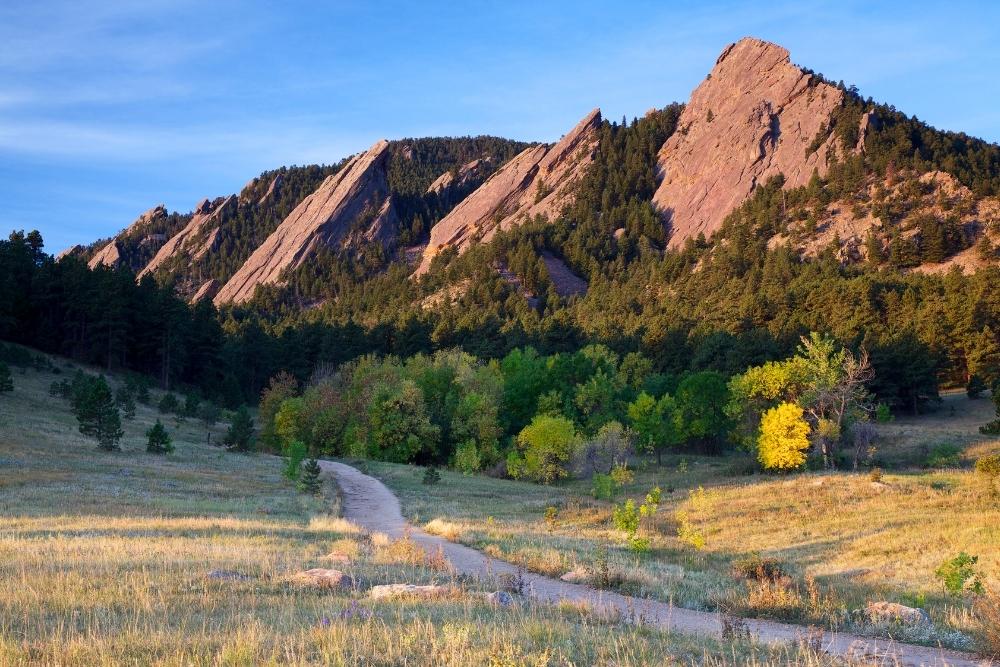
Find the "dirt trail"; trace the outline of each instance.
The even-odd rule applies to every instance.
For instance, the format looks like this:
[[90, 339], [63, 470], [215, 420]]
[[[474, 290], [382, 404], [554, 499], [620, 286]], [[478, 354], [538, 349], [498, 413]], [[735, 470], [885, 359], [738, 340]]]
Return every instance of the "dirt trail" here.
[[[424, 549], [436, 553], [440, 549], [459, 573], [476, 576], [522, 573], [529, 595], [541, 601], [577, 600], [614, 608], [631, 618], [642, 618], [644, 622], [676, 632], [719, 636], [722, 630], [720, 614], [678, 608], [666, 603], [641, 599], [579, 585], [528, 572], [509, 563], [493, 559], [480, 552], [409, 526], [401, 514], [400, 503], [394, 494], [378, 480], [344, 464], [321, 460], [321, 468], [335, 477], [342, 493], [344, 517], [370, 531], [381, 532], [395, 538], [409, 530], [410, 537]], [[771, 643], [806, 641], [813, 645], [819, 645], [828, 653], [848, 657], [869, 659], [876, 664], [918, 666], [988, 667], [994, 663], [968, 654], [863, 637], [839, 632], [822, 632], [784, 623], [745, 619], [747, 628], [762, 641]]]

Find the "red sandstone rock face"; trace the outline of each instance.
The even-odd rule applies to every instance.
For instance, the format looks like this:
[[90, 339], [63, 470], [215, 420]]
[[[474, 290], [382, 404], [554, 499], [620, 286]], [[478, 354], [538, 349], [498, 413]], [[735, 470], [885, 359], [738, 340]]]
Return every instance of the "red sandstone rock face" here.
[[[340, 170], [326, 179], [319, 188], [300, 203], [222, 288], [213, 300], [218, 305], [232, 302], [241, 303], [251, 298], [257, 285], [278, 283], [286, 269], [296, 269], [320, 247], [345, 247], [361, 242], [389, 244], [396, 230], [396, 215], [389, 195], [386, 167], [390, 153], [388, 142], [382, 139], [365, 152], [354, 157]], [[363, 228], [356, 228], [355, 224], [368, 216], [372, 217]]]
[[444, 248], [454, 246], [461, 253], [473, 243], [489, 241], [498, 229], [505, 230], [541, 215], [549, 219], [556, 217], [571, 201], [576, 183], [593, 160], [601, 119], [600, 110], [594, 109], [569, 133], [553, 146], [540, 145], [526, 149], [495, 173], [432, 228], [429, 242], [416, 273], [420, 275], [427, 271], [434, 256]]
[[149, 273], [155, 272], [161, 265], [175, 257], [183, 255], [196, 260], [215, 248], [220, 225], [237, 210], [237, 199], [234, 195], [211, 202], [207, 199], [202, 200], [196, 207], [190, 221], [182, 230], [166, 241], [138, 276], [140, 278]]
[[447, 171], [440, 175], [427, 189], [427, 193], [435, 193], [441, 196], [447, 196], [449, 192], [459, 189], [471, 184], [482, 177], [483, 173], [489, 169], [492, 159], [488, 156], [483, 158], [474, 160], [461, 166], [456, 173]]
[[697, 87], [681, 116], [677, 130], [661, 148], [658, 164], [662, 179], [652, 201], [666, 215], [671, 227], [671, 248], [703, 232], [707, 238], [719, 229], [725, 216], [749, 197], [757, 185], [782, 172], [788, 188], [806, 184], [816, 168], [822, 176], [827, 171], [826, 155], [835, 140], [832, 135], [815, 151], [806, 152], [844, 96], [836, 87], [820, 82], [790, 62], [789, 52], [778, 45], [752, 38], [746, 38], [724, 49], [708, 78]]
[[110, 267], [116, 267], [122, 259], [118, 245], [119, 238], [140, 232], [142, 228], [158, 219], [167, 217], [167, 210], [162, 204], [147, 211], [141, 215], [127, 228], [120, 233], [92, 257], [87, 264], [92, 269], [103, 264]]

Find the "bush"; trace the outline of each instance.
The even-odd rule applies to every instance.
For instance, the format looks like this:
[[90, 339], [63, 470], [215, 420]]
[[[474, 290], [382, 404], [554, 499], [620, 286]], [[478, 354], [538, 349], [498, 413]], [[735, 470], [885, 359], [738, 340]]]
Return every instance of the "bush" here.
[[976, 601], [975, 609], [980, 625], [982, 637], [983, 653], [991, 657], [1000, 657], [1000, 595], [990, 590]]
[[956, 467], [960, 464], [962, 451], [959, 447], [948, 443], [942, 443], [933, 447], [927, 457], [924, 465], [929, 468], [947, 468]]
[[180, 406], [178, 399], [172, 393], [166, 393], [162, 398], [158, 404], [158, 409], [160, 413], [165, 414], [178, 413]]
[[622, 426], [619, 422], [613, 421], [602, 426], [594, 437], [583, 442], [574, 450], [572, 468], [575, 474], [583, 479], [596, 474], [608, 474], [617, 466], [626, 464], [634, 451], [634, 437], [631, 431]]
[[524, 478], [547, 484], [569, 475], [566, 465], [573, 451], [577, 438], [573, 422], [561, 417], [538, 415], [517, 436], [517, 451], [512, 452], [508, 459], [508, 470], [513, 478]]
[[285, 460], [283, 469], [283, 473], [286, 478], [293, 481], [299, 478], [303, 462], [306, 459], [308, 452], [306, 445], [300, 440], [294, 440], [284, 447], [283, 455]]
[[943, 584], [946, 591], [953, 596], [959, 596], [967, 591], [976, 594], [982, 594], [984, 590], [981, 576], [976, 568], [978, 557], [962, 552], [955, 557], [944, 562], [936, 569], [934, 574]]
[[426, 485], [434, 485], [440, 482], [441, 478], [441, 474], [436, 467], [431, 466], [425, 469], [422, 479], [422, 483]]
[[661, 498], [661, 491], [659, 487], [655, 487], [647, 494], [643, 504], [637, 507], [633, 499], [628, 499], [623, 505], [613, 507], [613, 522], [616, 528], [626, 534], [626, 544], [634, 553], [644, 553], [650, 551], [650, 538], [639, 535], [643, 519], [651, 519], [657, 512]]
[[775, 558], [765, 558], [756, 552], [747, 557], [734, 560], [732, 564], [733, 575], [737, 578], [746, 580], [776, 582], [787, 576], [781, 563]]
[[146, 432], [147, 438], [147, 453], [164, 454], [174, 451], [170, 436], [161, 422], [157, 420], [151, 429]]
[[889, 423], [893, 421], [894, 417], [888, 405], [884, 403], [879, 403], [876, 407], [875, 413], [876, 421], [879, 423]]
[[594, 499], [613, 501], [617, 491], [617, 485], [613, 478], [609, 475], [599, 473], [595, 473], [592, 477], [592, 487], [591, 491]]
[[976, 461], [975, 470], [979, 473], [991, 479], [995, 479], [1000, 476], [1000, 454], [983, 455]]
[[481, 463], [480, 457], [474, 440], [469, 440], [458, 446], [456, 449], [454, 457], [454, 467], [461, 472], [468, 475], [475, 473], [480, 469]]

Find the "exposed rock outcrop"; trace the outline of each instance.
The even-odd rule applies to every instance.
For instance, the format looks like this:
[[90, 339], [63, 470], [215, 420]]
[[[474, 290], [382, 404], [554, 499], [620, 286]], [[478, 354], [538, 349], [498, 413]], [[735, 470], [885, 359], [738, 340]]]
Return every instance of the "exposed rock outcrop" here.
[[121, 251], [119, 245], [120, 241], [123, 237], [140, 235], [143, 229], [159, 219], [166, 218], [167, 214], [166, 208], [161, 204], [143, 213], [128, 227], [116, 236], [89, 260], [88, 265], [92, 270], [101, 264], [112, 267], [118, 266], [122, 259]]
[[585, 294], [588, 287], [587, 281], [577, 275], [558, 257], [548, 252], [543, 252], [541, 256], [547, 270], [553, 286], [559, 296], [565, 298]]
[[[836, 140], [832, 134], [822, 136], [833, 112], [842, 102], [844, 92], [791, 64], [788, 50], [771, 43], [748, 37], [723, 50], [709, 76], [695, 89], [680, 118], [678, 129], [661, 148], [658, 165], [662, 180], [652, 201], [665, 214], [671, 228], [670, 246], [675, 247], [703, 232], [707, 238], [717, 231], [726, 215], [750, 196], [756, 186], [781, 172], [788, 188], [806, 184], [815, 169], [822, 175], [827, 171], [827, 153]], [[817, 147], [812, 144], [819, 135], [823, 140]]]
[[573, 186], [592, 162], [597, 143], [601, 116], [599, 109], [594, 109], [554, 146], [540, 145], [527, 148], [500, 169], [432, 228], [429, 242], [415, 275], [419, 275], [427, 271], [433, 258], [444, 248], [455, 247], [460, 253], [477, 241], [488, 242], [498, 229], [505, 230], [539, 215], [552, 220], [570, 202], [575, 190]]
[[55, 257], [57, 262], [65, 257], [76, 256], [84, 252], [84, 247], [78, 244], [75, 244], [59, 252]]
[[202, 283], [189, 300], [190, 303], [194, 304], [199, 302], [206, 298], [213, 297], [217, 292], [220, 286], [219, 282], [214, 279], [210, 279]]
[[366, 152], [355, 156], [340, 170], [326, 179], [317, 190], [303, 200], [253, 253], [213, 299], [216, 305], [245, 302], [251, 298], [257, 285], [277, 284], [286, 270], [297, 268], [320, 247], [344, 248], [354, 244], [369, 243], [390, 244], [397, 228], [396, 215], [388, 189], [387, 162], [390, 154], [388, 141], [381, 140]]
[[139, 274], [140, 278], [147, 274], [155, 272], [160, 266], [178, 256], [185, 256], [192, 259], [198, 259], [207, 252], [214, 249], [218, 239], [219, 225], [237, 210], [237, 196], [231, 196], [211, 201], [204, 199], [196, 205], [191, 219], [185, 227], [162, 245], [152, 259]]
[[463, 189], [481, 178], [488, 169], [492, 161], [491, 157], [488, 156], [468, 162], [454, 171], [449, 170], [443, 173], [428, 187], [427, 192], [437, 194], [442, 197], [447, 197], [450, 193]]

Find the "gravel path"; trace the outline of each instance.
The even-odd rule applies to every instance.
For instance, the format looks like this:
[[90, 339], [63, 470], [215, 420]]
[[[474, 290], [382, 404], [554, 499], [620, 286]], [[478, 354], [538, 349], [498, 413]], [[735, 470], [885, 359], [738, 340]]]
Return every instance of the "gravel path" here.
[[[370, 531], [385, 533], [394, 538], [401, 537], [407, 529], [412, 540], [429, 552], [441, 551], [459, 573], [475, 576], [521, 573], [529, 595], [541, 601], [578, 600], [617, 609], [629, 618], [641, 618], [644, 622], [675, 632], [719, 636], [722, 630], [720, 614], [678, 608], [666, 603], [641, 599], [579, 585], [528, 572], [509, 563], [493, 559], [474, 549], [448, 541], [408, 525], [401, 513], [399, 500], [384, 484], [352, 467], [336, 462], [320, 461], [321, 468], [335, 477], [341, 491], [344, 517]], [[745, 619], [746, 627], [762, 641], [771, 643], [807, 641], [829, 653], [858, 659], [865, 658], [876, 664], [918, 666], [988, 667], [994, 663], [964, 653], [862, 637], [840, 632], [822, 632], [799, 626], [769, 621]]]

